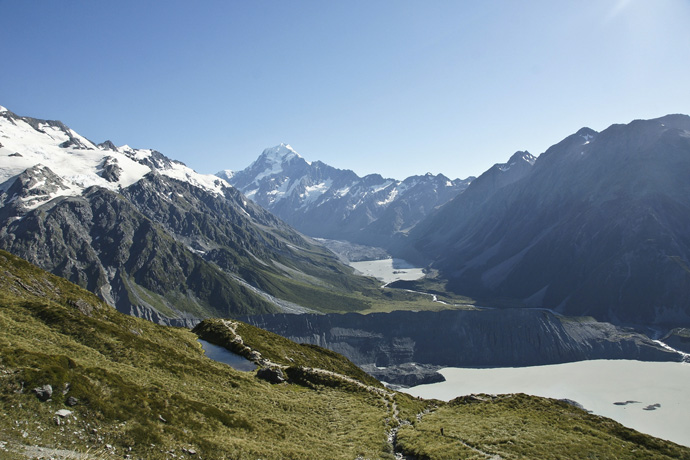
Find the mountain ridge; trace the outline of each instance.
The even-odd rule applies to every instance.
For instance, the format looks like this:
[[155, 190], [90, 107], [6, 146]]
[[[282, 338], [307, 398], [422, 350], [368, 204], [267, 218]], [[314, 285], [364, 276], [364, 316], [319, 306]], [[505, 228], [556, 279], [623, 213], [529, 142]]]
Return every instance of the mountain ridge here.
[[415, 225], [433, 209], [447, 201], [465, 189], [473, 178], [452, 180], [441, 174], [435, 175], [429, 174], [409, 177], [404, 180], [387, 179], [378, 174], [371, 174], [360, 177], [352, 171], [334, 168], [320, 161], [308, 162], [286, 143], [265, 150], [249, 167], [237, 172], [222, 171], [216, 174], [242, 191], [246, 196], [309, 236], [321, 238], [346, 240], [357, 243], [390, 248], [391, 240]]
[[334, 310], [365, 308], [366, 302], [358, 293], [369, 290], [375, 292], [375, 281], [356, 276], [329, 251], [300, 234], [216, 176], [200, 174], [154, 150], [115, 146], [109, 141], [96, 145], [59, 122], [21, 117], [7, 110], [0, 113], [0, 246], [95, 292], [119, 310], [168, 324], [191, 325], [206, 317], [277, 311], [308, 311], [321, 308]]
[[690, 320], [690, 306], [687, 295], [690, 289], [687, 267], [690, 259], [688, 180], [690, 169], [690, 119], [687, 115], [669, 115], [651, 120], [636, 120], [626, 125], [613, 125], [600, 133], [584, 128], [551, 147], [538, 158], [527, 176], [488, 195], [474, 208], [469, 200], [478, 179], [461, 195], [417, 227], [410, 235], [411, 254], [424, 258], [448, 280], [448, 289], [467, 295], [513, 299], [530, 306], [552, 308], [569, 315], [590, 315], [604, 321], [645, 324], [687, 324]]

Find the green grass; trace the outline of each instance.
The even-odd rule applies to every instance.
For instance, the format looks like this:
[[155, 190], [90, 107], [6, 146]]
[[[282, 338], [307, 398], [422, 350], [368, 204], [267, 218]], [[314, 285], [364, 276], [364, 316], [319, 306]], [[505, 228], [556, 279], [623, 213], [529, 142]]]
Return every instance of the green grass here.
[[593, 415], [560, 401], [518, 394], [498, 397], [483, 396], [484, 401], [477, 401], [470, 398], [458, 398], [423, 418], [412, 426], [404, 427], [398, 432], [398, 441], [405, 451], [420, 458], [437, 459], [479, 459], [497, 455], [504, 459], [673, 459], [690, 458], [690, 449], [641, 434], [609, 419]]
[[[400, 418], [414, 424], [399, 429], [399, 445], [420, 459], [485, 458], [467, 446], [506, 458], [690, 458], [690, 449], [643, 435], [602, 417], [595, 417], [563, 403], [524, 395], [472, 404], [460, 399], [449, 404], [420, 400], [404, 394], [384, 392], [380, 384], [341, 356], [318, 347], [297, 345], [281, 337], [239, 322], [235, 328], [244, 343], [274, 362], [289, 366], [285, 371], [295, 382], [273, 385], [257, 378], [255, 372], [241, 372], [206, 358], [193, 331], [161, 326], [119, 313], [78, 287], [0, 250], [0, 441], [0, 458], [20, 459], [26, 446], [41, 446], [89, 454], [88, 458], [104, 459], [130, 457], [146, 459], [189, 458], [218, 459], [393, 459], [386, 433], [398, 424], [393, 412], [396, 407]], [[213, 319], [197, 329], [201, 335], [226, 344], [228, 337]], [[48, 384], [54, 388], [52, 399], [41, 403], [31, 389]], [[326, 369], [351, 379], [305, 370], [305, 367]], [[73, 415], [59, 420], [55, 411], [68, 408]], [[68, 397], [78, 398], [78, 405], [66, 407]], [[194, 456], [187, 455], [183, 449], [196, 451]], [[432, 409], [419, 420], [416, 415]]]
[[[370, 458], [386, 457], [385, 419], [391, 414], [379, 396], [361, 391], [347, 391], [327, 386], [271, 385], [256, 378], [254, 373], [243, 373], [206, 358], [196, 340], [197, 336], [188, 330], [158, 326], [143, 320], [123, 315], [104, 305], [92, 295], [4, 253], [0, 258], [1, 271], [16, 273], [18, 278], [2, 277], [0, 293], [0, 370], [2, 375], [0, 397], [0, 438], [16, 445], [38, 445], [101, 452], [110, 443], [120, 459], [131, 447], [133, 458], [166, 458], [170, 449], [192, 448], [203, 458], [272, 459], [295, 458], [354, 458], [361, 454]], [[54, 424], [55, 410], [66, 408], [65, 397], [77, 397], [80, 403], [72, 409], [78, 418], [70, 422], [69, 429]], [[51, 401], [42, 403], [31, 393], [31, 388], [49, 383], [56, 391]], [[85, 315], [72, 305], [84, 296], [91, 307], [91, 316]], [[67, 395], [61, 395], [66, 383], [70, 383]], [[32, 294], [22, 284], [37, 292]]]
[[439, 294], [435, 292], [430, 293], [437, 295], [438, 299], [445, 303], [437, 302], [433, 301], [432, 296], [428, 294], [424, 294], [413, 292], [409, 292], [406, 287], [399, 288], [395, 287], [387, 287], [381, 290], [381, 296], [374, 298], [370, 298], [370, 304], [369, 308], [358, 312], [362, 314], [377, 313], [385, 313], [404, 310], [409, 311], [435, 311], [460, 309], [464, 310], [475, 309], [472, 299], [462, 298], [451, 298]]

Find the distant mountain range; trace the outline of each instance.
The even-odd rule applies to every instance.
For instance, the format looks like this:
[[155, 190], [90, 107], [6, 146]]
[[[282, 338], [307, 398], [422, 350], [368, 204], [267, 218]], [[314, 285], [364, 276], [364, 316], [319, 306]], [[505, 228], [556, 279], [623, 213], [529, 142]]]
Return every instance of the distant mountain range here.
[[409, 239], [399, 248], [408, 259], [429, 264], [439, 270], [449, 289], [466, 295], [517, 300], [524, 305], [549, 308], [569, 315], [587, 315], [616, 323], [669, 324], [690, 324], [690, 116], [670, 115], [652, 120], [638, 120], [626, 125], [614, 125], [599, 133], [586, 127], [550, 148], [537, 159], [531, 168], [525, 167], [501, 181], [495, 178], [499, 171], [493, 168], [472, 182], [467, 189], [409, 232]]
[[391, 254], [430, 267], [449, 291], [500, 304], [545, 308], [569, 315], [588, 315], [618, 324], [689, 325], [690, 315], [690, 116], [676, 115], [612, 126], [600, 133], [584, 127], [536, 158], [527, 152], [517, 152], [505, 163], [495, 165], [477, 178], [451, 180], [442, 175], [413, 176], [402, 181], [333, 168], [321, 162], [307, 162], [286, 144], [267, 149], [244, 171], [202, 175], [156, 151], [118, 147], [107, 141], [97, 145], [59, 122], [22, 117], [0, 107], [0, 247], [91, 290], [122, 311], [169, 324], [191, 324], [204, 317], [278, 312], [355, 311], [368, 306], [360, 294], [379, 292], [372, 280], [356, 276], [323, 246], [292, 229], [291, 225], [309, 236], [343, 240], [386, 248]]
[[435, 208], [445, 203], [467, 188], [473, 177], [452, 180], [441, 174], [435, 175], [411, 176], [404, 180], [387, 179], [377, 174], [360, 177], [352, 171], [337, 169], [319, 161], [308, 162], [288, 145], [281, 144], [275, 147], [267, 149], [247, 168], [239, 172], [223, 171], [216, 174], [236, 187], [249, 198], [300, 231], [310, 236], [330, 239], [343, 240], [361, 244], [390, 248], [394, 237], [399, 234], [403, 234], [422, 220]]
[[551, 309], [571, 315], [590, 315], [613, 323], [662, 324], [690, 324], [690, 118], [684, 115], [671, 115], [653, 120], [638, 120], [626, 125], [614, 125], [600, 133], [585, 127], [550, 148], [538, 158], [527, 152], [517, 152], [505, 163], [495, 165], [478, 177], [452, 181], [441, 175], [414, 176], [401, 182], [372, 175], [361, 178], [351, 171], [339, 170], [319, 162], [308, 163], [286, 144], [265, 150], [249, 168], [236, 173], [218, 173], [253, 200], [308, 235], [383, 247], [394, 255], [435, 269], [450, 291], [496, 302]]
[[21, 117], [0, 106], [0, 247], [20, 256], [95, 293], [119, 310], [166, 324], [192, 324], [201, 318], [282, 311], [329, 310], [355, 310], [362, 307], [362, 301], [351, 297], [351, 292], [375, 287], [374, 281], [356, 276], [329, 251], [293, 230], [218, 177], [200, 174], [154, 150], [117, 147], [109, 141], [96, 145], [60, 122]]

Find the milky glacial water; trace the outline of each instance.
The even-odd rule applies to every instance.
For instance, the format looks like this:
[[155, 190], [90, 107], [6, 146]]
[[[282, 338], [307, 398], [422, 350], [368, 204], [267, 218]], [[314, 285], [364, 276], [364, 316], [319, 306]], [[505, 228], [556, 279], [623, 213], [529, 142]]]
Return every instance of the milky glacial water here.
[[483, 369], [461, 368], [444, 368], [439, 371], [446, 378], [445, 382], [417, 386], [402, 390], [414, 396], [439, 399], [447, 401], [462, 395], [482, 393], [494, 394], [522, 393], [558, 399], [566, 398], [576, 401], [595, 414], [608, 417], [630, 428], [690, 447], [690, 363], [644, 362], [629, 360], [593, 360], [572, 363], [518, 368], [491, 368]]
[[202, 346], [207, 357], [213, 360], [229, 365], [237, 370], [244, 371], [253, 371], [257, 366], [252, 362], [243, 357], [224, 348], [210, 343], [201, 339], [197, 339]]
[[388, 283], [399, 280], [415, 280], [424, 277], [423, 269], [419, 267], [415, 267], [402, 259], [390, 259], [386, 259], [369, 261], [351, 262], [348, 264], [361, 273], [367, 276], [371, 276], [380, 279], [385, 283]]

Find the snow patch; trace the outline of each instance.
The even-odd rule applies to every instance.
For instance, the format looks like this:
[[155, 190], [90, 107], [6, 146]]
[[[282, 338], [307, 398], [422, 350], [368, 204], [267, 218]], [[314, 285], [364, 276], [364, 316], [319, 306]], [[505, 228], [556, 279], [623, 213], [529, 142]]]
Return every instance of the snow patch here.
[[399, 191], [398, 188], [394, 188], [385, 200], [379, 201], [376, 204], [380, 206], [384, 206], [389, 204], [394, 201], [397, 196]]
[[344, 187], [344, 188], [336, 190], [334, 193], [334, 196], [338, 198], [341, 198], [345, 196], [350, 192], [351, 188], [352, 187]]
[[381, 184], [379, 184], [372, 186], [371, 191], [373, 193], [377, 193], [385, 189], [394, 183], [394, 182], [390, 180], [387, 180]]
[[594, 136], [590, 134], [584, 134], [586, 135], [581, 135], [585, 142], [582, 144], [585, 145], [589, 144], [592, 139], [594, 139]]
[[332, 186], [333, 182], [330, 178], [324, 182], [310, 186], [305, 187], [305, 192], [299, 195], [303, 200], [303, 206], [304, 206], [313, 202], [325, 193]]

